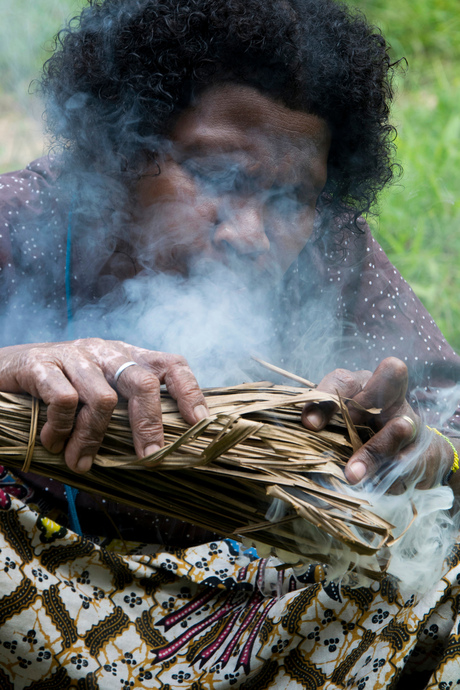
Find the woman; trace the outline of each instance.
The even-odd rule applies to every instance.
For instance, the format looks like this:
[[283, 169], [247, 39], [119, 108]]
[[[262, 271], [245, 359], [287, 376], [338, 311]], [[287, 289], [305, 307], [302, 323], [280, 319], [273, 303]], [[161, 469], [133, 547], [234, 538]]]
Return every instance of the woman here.
[[[208, 415], [205, 399], [187, 362], [161, 345], [177, 342], [177, 322], [189, 316], [177, 310], [164, 328], [163, 315], [172, 302], [180, 304], [211, 275], [212, 299], [231, 294], [239, 340], [246, 347], [242, 324], [262, 314], [264, 348], [289, 368], [326, 373], [319, 387], [356, 400], [349, 410], [356, 421], [369, 421], [362, 408], [380, 407], [373, 438], [351, 457], [344, 472], [350, 484], [385, 475], [391, 462], [406, 483], [429, 488], [448, 480], [454, 492], [457, 413], [440, 403], [458, 379], [458, 360], [420, 303], [387, 259], [360, 218], [391, 177], [391, 127], [388, 123], [391, 67], [383, 37], [331, 0], [259, 2], [109, 0], [91, 3], [74, 25], [65, 30], [42, 80], [49, 124], [62, 148], [56, 156], [2, 178], [2, 270], [4, 343], [0, 353], [0, 389], [39, 396], [49, 407], [40, 442], [52, 452], [64, 452], [67, 465], [81, 474], [90, 468], [119, 395], [128, 399], [135, 449], [142, 458], [163, 445], [159, 389], [164, 382], [190, 424]], [[369, 588], [352, 589], [329, 583], [323, 566], [313, 565], [300, 576], [288, 570], [279, 575], [275, 563], [239, 553], [236, 543], [204, 535], [188, 526], [149, 515], [79, 494], [75, 508], [71, 492], [55, 482], [4, 470], [2, 525], [1, 678], [4, 687], [275, 687], [391, 687], [407, 674], [422, 687], [456, 681], [457, 551], [452, 551], [437, 585], [420, 599], [402, 596], [391, 577]], [[311, 429], [323, 428], [335, 410], [329, 406], [306, 406], [302, 422]], [[42, 515], [65, 510], [68, 497], [74, 532]], [[330, 334], [338, 332], [326, 364], [341, 367], [330, 374], [317, 354]], [[209, 288], [204, 288], [204, 307], [184, 331], [189, 342], [209, 303]], [[139, 318], [144, 346], [125, 343], [132, 331]], [[436, 435], [425, 430], [421, 417], [443, 430]], [[112, 540], [116, 535], [133, 542], [123, 548]], [[320, 344], [312, 336], [319, 322], [323, 327]], [[27, 507], [27, 501], [37, 503], [42, 516]]]

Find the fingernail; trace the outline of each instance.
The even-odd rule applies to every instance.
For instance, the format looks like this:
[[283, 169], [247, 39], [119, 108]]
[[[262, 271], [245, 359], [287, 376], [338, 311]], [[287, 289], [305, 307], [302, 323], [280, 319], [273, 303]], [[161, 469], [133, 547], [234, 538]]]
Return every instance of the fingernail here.
[[365, 476], [367, 472], [367, 466], [361, 461], [357, 461], [351, 465], [347, 466], [346, 471], [347, 478], [353, 483], [357, 483], [361, 481]]
[[93, 461], [93, 457], [91, 456], [83, 456], [78, 460], [76, 468], [78, 472], [85, 472], [89, 471], [92, 465]]
[[199, 405], [194, 408], [194, 413], [196, 421], [197, 422], [201, 421], [201, 420], [206, 418], [209, 416], [209, 412], [205, 406], [203, 405]]
[[161, 446], [157, 444], [149, 444], [151, 445], [147, 445], [144, 449], [144, 457], [146, 457], [150, 455], [152, 455], [157, 452], [161, 449]]
[[50, 452], [54, 454], [58, 454], [59, 453], [63, 450], [64, 446], [64, 442], [60, 441], [55, 443], [51, 446]]
[[305, 414], [305, 416], [308, 421], [310, 425], [317, 429], [321, 428], [324, 425], [325, 419], [324, 415], [320, 409], [314, 409]]

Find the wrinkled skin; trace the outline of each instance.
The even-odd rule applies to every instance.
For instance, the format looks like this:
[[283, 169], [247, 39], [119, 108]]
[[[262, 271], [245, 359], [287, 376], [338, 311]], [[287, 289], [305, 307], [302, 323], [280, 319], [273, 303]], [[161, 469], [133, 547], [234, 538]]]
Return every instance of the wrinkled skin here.
[[[330, 135], [327, 123], [308, 113], [293, 111], [248, 87], [228, 84], [212, 87], [178, 118], [171, 132], [171, 151], [161, 162], [161, 175], [156, 167], [142, 176], [133, 194], [131, 238], [143, 264], [158, 271], [178, 272], [186, 277], [194, 261], [207, 258], [232, 266], [235, 255], [244, 264], [244, 272], [268, 287], [279, 279], [301, 252], [312, 232], [317, 201], [326, 180]], [[0, 349], [0, 390], [25, 392], [42, 399], [48, 406], [48, 420], [41, 433], [42, 444], [53, 453], [64, 449], [67, 466], [81, 473], [90, 469], [118, 399], [117, 392], [129, 401], [129, 413], [136, 453], [143, 458], [163, 445], [159, 385], [165, 384], [185, 420], [192, 425], [208, 414], [205, 400], [186, 361], [180, 356], [145, 350], [120, 342], [91, 339], [69, 342], [14, 346]], [[374, 373], [337, 370], [324, 378], [318, 388], [356, 400], [363, 408], [378, 407], [383, 409], [373, 422], [377, 434], [349, 460], [345, 473], [351, 484], [375, 474], [388, 459], [396, 457], [402, 462], [412, 447], [412, 426], [400, 416], [407, 415], [421, 428], [421, 421], [407, 403], [407, 370], [401, 361], [391, 358], [383, 361]], [[439, 468], [446, 474], [452, 462], [452, 451], [444, 441], [434, 436], [425, 454], [427, 472], [422, 486], [430, 486]], [[307, 406], [301, 418], [306, 428], [323, 428], [335, 410], [330, 406]], [[355, 423], [369, 423], [367, 414], [350, 406], [350, 412]], [[114, 374], [128, 360], [139, 364], [122, 372], [115, 387]], [[234, 172], [231, 180], [221, 175], [230, 169]]]
[[[338, 369], [324, 377], [318, 386], [321, 391], [338, 394], [343, 398], [351, 400], [358, 405], [346, 402], [352, 420], [355, 424], [370, 426], [375, 433], [370, 440], [351, 456], [345, 469], [345, 475], [350, 484], [356, 484], [362, 480], [374, 477], [384, 470], [389, 463], [395, 460], [401, 463], [407, 461], [414, 452], [421, 436], [426, 443], [425, 434], [429, 433], [432, 437], [423, 454], [425, 470], [423, 478], [418, 484], [418, 488], [430, 488], [439, 478], [439, 472], [442, 478], [447, 475], [452, 464], [452, 450], [445, 441], [426, 430], [420, 418], [414, 411], [407, 401], [408, 373], [406, 364], [393, 356], [383, 360], [373, 373], [369, 371], [352, 372], [342, 369]], [[302, 414], [302, 421], [305, 427], [314, 430], [323, 429], [331, 419], [337, 408], [333, 403], [306, 404]], [[404, 417], [408, 417], [414, 421], [417, 429], [415, 439], [413, 426]], [[382, 410], [377, 415], [364, 412], [374, 408]], [[450, 484], [455, 485], [457, 481], [452, 480]]]
[[[79, 473], [89, 470], [105, 433], [113, 411], [118, 401], [118, 396], [114, 388], [114, 376], [120, 366], [129, 361], [136, 361], [140, 366], [131, 366], [122, 372], [116, 384], [118, 392], [128, 401], [129, 415], [137, 455], [143, 458], [163, 446], [163, 434], [160, 398], [160, 385], [165, 384], [172, 397], [176, 399], [183, 418], [192, 425], [208, 415], [205, 399], [184, 357], [145, 350], [122, 342], [87, 339], [70, 342], [15, 346], [0, 349], [0, 388], [10, 392], [26, 392], [42, 400], [48, 405], [47, 421], [41, 432], [41, 442], [50, 452], [59, 453], [65, 448], [65, 459], [68, 466]], [[83, 406], [76, 415], [79, 402]]]

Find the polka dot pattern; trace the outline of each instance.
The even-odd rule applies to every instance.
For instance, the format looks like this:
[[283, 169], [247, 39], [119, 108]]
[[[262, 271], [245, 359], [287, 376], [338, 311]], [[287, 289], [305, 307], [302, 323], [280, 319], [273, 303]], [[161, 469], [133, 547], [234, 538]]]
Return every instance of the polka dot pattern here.
[[[446, 341], [429, 314], [371, 235], [368, 227], [363, 223], [363, 234], [355, 234], [342, 228], [343, 237], [339, 248], [331, 238], [319, 235], [312, 238], [286, 279], [286, 291], [281, 299], [284, 321], [274, 317], [274, 331], [282, 343], [281, 366], [291, 367], [307, 376], [304, 362], [297, 368], [295, 357], [299, 341], [310, 337], [305, 305], [316, 308], [316, 325], [331, 316], [335, 328], [340, 330], [341, 348], [335, 355], [334, 365], [354, 370], [365, 368], [373, 370], [384, 357], [395, 356], [405, 361], [409, 369], [413, 403], [423, 407], [431, 424], [440, 426], [442, 404], [451, 405], [448, 391], [460, 378], [460, 359]], [[9, 319], [4, 328], [3, 345], [19, 341], [52, 339], [50, 335], [66, 329], [65, 271], [67, 226], [71, 202], [60, 185], [56, 160], [49, 157], [34, 162], [21, 171], [0, 176], [0, 293], [7, 298]], [[72, 257], [72, 281], [75, 297], [84, 302], [88, 257], [81, 251]], [[131, 530], [133, 522], [140, 531], [147, 525], [152, 529], [152, 515], [131, 509], [121, 510], [119, 524]], [[55, 483], [27, 478], [38, 490], [56, 493]], [[447, 427], [456, 434], [460, 425], [460, 409], [450, 417]], [[101, 511], [82, 493], [78, 502], [89, 511]]]
[[65, 293], [65, 251], [66, 233], [65, 212], [60, 206], [61, 189], [56, 179], [55, 162], [53, 157], [36, 160], [23, 170], [0, 176], [0, 293], [8, 297], [10, 327], [5, 329], [1, 344], [10, 344], [25, 337], [37, 341], [50, 339], [50, 335], [64, 330], [66, 326]]
[[[422, 408], [430, 421], [436, 426], [445, 421], [445, 408], [452, 405], [451, 390], [460, 381], [460, 358], [447, 342], [434, 321], [408, 284], [388, 259], [382, 248], [372, 236], [366, 223], [361, 222], [362, 234], [346, 232], [337, 247], [335, 237], [313, 237], [292, 272], [298, 274], [301, 286], [297, 290], [301, 308], [306, 290], [311, 289], [302, 282], [302, 275], [308, 276], [309, 283], [315, 285], [312, 299], [321, 305], [327, 304], [330, 311], [335, 311], [335, 323], [340, 325], [340, 345], [336, 348], [334, 365], [327, 370], [339, 367], [354, 370], [363, 369], [374, 370], [385, 357], [395, 356], [405, 362], [409, 371], [409, 386], [413, 393], [411, 400]], [[453, 431], [460, 426], [460, 410], [456, 409], [447, 425]], [[323, 319], [326, 309], [322, 308], [319, 313]]]

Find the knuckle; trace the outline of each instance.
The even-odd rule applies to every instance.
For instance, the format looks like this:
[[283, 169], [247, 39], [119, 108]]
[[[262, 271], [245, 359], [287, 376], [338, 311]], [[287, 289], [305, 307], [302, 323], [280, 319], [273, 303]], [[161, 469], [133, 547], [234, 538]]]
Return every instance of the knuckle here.
[[182, 357], [174, 360], [174, 364], [169, 366], [164, 379], [167, 387], [170, 392], [175, 392], [182, 396], [197, 395], [201, 397], [202, 394], [196, 379], [186, 360]]
[[65, 412], [74, 413], [77, 407], [79, 401], [79, 397], [77, 391], [73, 390], [74, 391], [57, 392], [53, 401], [53, 404], [60, 409]]
[[74, 442], [81, 448], [87, 450], [94, 450], [96, 453], [105, 434], [106, 428], [104, 425], [98, 425], [88, 428], [76, 430], [73, 435]]
[[97, 337], [93, 337], [79, 341], [76, 341], [76, 343], [83, 343], [84, 345], [88, 345], [92, 347], [99, 347], [105, 345], [105, 341], [101, 338]]
[[175, 354], [167, 354], [167, 362], [168, 368], [174, 368], [176, 367], [181, 368], [185, 368], [189, 369], [189, 365], [187, 359], [181, 355]]
[[113, 389], [111, 389], [99, 394], [95, 402], [95, 406], [99, 412], [104, 413], [109, 413], [111, 414], [116, 405], [118, 401], [118, 397], [116, 393]]
[[103, 341], [106, 346], [110, 346], [111, 349], [121, 353], [126, 354], [130, 356], [133, 355], [132, 358], [135, 359], [137, 353], [141, 351], [141, 349], [130, 345], [124, 341], [120, 340], [110, 340], [108, 341]]
[[159, 379], [152, 373], [144, 370], [136, 383], [136, 390], [137, 394], [143, 396], [150, 395], [153, 393], [157, 394], [160, 386]]
[[396, 357], [389, 357], [382, 360], [382, 365], [390, 376], [407, 377], [408, 373], [407, 365], [403, 361]]
[[49, 422], [49, 432], [54, 436], [61, 438], [66, 438], [72, 433], [73, 425], [73, 420], [66, 423], [60, 420], [54, 420]]
[[412, 436], [413, 432], [411, 426], [407, 420], [400, 416], [393, 418], [391, 426], [392, 434], [400, 438], [401, 439], [405, 439]]
[[343, 369], [336, 369], [333, 373], [335, 380], [344, 388], [349, 388], [350, 386], [354, 385], [355, 381], [354, 375], [349, 370]]
[[[197, 396], [201, 397], [202, 394], [194, 377], [186, 372], [177, 374], [174, 382], [175, 386], [175, 390], [182, 396], [191, 397]], [[166, 381], [167, 386], [169, 383], [169, 378]]]
[[76, 340], [71, 343], [72, 348], [78, 352], [75, 353], [79, 356], [86, 358], [91, 358], [100, 353], [103, 348], [106, 347], [106, 342], [104, 339], [97, 337], [93, 337], [89, 338], [80, 339]]
[[34, 348], [25, 354], [23, 362], [23, 368], [27, 370], [31, 375], [37, 378], [42, 377], [46, 371], [53, 364], [49, 360], [49, 355], [38, 348]]
[[162, 438], [163, 434], [163, 428], [161, 418], [155, 420], [151, 420], [138, 421], [133, 429], [134, 432], [139, 436], [146, 439], [155, 439]]
[[33, 346], [29, 349], [23, 355], [23, 363], [32, 367], [42, 358], [43, 354], [43, 350], [37, 346]]

